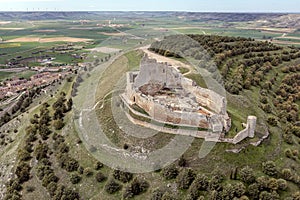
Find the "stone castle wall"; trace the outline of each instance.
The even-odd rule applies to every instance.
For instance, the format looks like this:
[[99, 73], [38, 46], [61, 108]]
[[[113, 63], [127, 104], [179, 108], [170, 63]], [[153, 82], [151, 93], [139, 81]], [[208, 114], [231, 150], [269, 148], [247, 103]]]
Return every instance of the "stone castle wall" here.
[[203, 88], [196, 86], [195, 85], [190, 79], [184, 78], [182, 80], [181, 78], [183, 88], [189, 91], [195, 96], [196, 96], [198, 102], [204, 106], [209, 108], [219, 114], [224, 115], [226, 114], [226, 104], [225, 97], [222, 96], [211, 90], [204, 88]]
[[141, 93], [137, 93], [130, 99], [134, 99], [134, 103], [138, 105], [142, 108], [152, 117], [156, 120], [158, 121], [165, 122], [176, 125], [181, 124], [179, 125], [185, 126], [200, 127], [208, 129], [212, 128], [209, 123], [209, 119], [204, 115], [197, 113], [175, 111], [173, 111], [169, 109], [164, 106], [157, 103], [153, 101], [153, 99], [145, 97]]
[[142, 62], [141, 60], [141, 65], [140, 72], [138, 76], [135, 81], [134, 85], [137, 89], [147, 83], [156, 83], [166, 86], [164, 87], [175, 88], [181, 85], [181, 77], [177, 76], [180, 74], [172, 72], [177, 70], [176, 69], [171, 67], [169, 67], [167, 63], [157, 63], [156, 60], [147, 58], [143, 58]]
[[[144, 57], [141, 63], [141, 68], [139, 72], [131, 72], [127, 73], [127, 82], [126, 91], [122, 96], [128, 106], [135, 104], [142, 108], [150, 115], [149, 118], [158, 122], [182, 126], [192, 127], [196, 128], [200, 127], [212, 130], [209, 137], [205, 138], [208, 140], [215, 140], [224, 142], [237, 143], [248, 137], [254, 137], [254, 134], [256, 122], [256, 117], [252, 116], [248, 117], [246, 128], [240, 132], [233, 138], [229, 138], [221, 140], [215, 137], [216, 133], [227, 132], [231, 126], [231, 120], [228, 115], [226, 109], [226, 98], [213, 91], [197, 86], [194, 81], [184, 77], [176, 68], [170, 66], [166, 63], [157, 63], [155, 59], [149, 59], [148, 57]], [[159, 103], [159, 101], [152, 96], [143, 94], [140, 90], [140, 87], [148, 84], [157, 84], [163, 87], [172, 89], [177, 88], [182, 88], [196, 98], [197, 102], [205, 108], [204, 111], [207, 108], [214, 112], [206, 111], [209, 113], [196, 112], [198, 111], [191, 112], [173, 109]], [[182, 135], [195, 135], [195, 132], [186, 130], [186, 132]], [[174, 130], [168, 132], [177, 132], [174, 134], [182, 134]], [[148, 127], [153, 126], [150, 124], [142, 124]], [[203, 137], [202, 133], [197, 136]], [[158, 129], [164, 129], [164, 128], [155, 127]], [[138, 122], [141, 123], [148, 123], [146, 122]], [[160, 131], [166, 132], [165, 130]]]
[[247, 121], [247, 123], [245, 129], [241, 131], [233, 138], [232, 143], [236, 144], [249, 137], [251, 138], [255, 137], [254, 136], [256, 125], [257, 118], [254, 116], [248, 116]]

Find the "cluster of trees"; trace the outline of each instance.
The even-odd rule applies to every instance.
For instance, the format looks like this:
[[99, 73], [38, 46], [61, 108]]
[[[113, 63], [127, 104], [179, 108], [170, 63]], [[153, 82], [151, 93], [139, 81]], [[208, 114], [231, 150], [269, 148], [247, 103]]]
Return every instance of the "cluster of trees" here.
[[[278, 116], [282, 122], [287, 122], [293, 125], [298, 121], [299, 121], [299, 107], [297, 103], [300, 99], [300, 73], [291, 71], [292, 73], [288, 74], [285, 76], [276, 92], [276, 98], [274, 102], [274, 104], [276, 107], [278, 111]], [[292, 131], [293, 127], [292, 126], [288, 126], [289, 130], [285, 130], [285, 136], [288, 136], [289, 138], [285, 137], [287, 142], [291, 144], [292, 143], [289, 132], [290, 133], [294, 131]], [[290, 69], [289, 67], [288, 70]]]
[[57, 100], [52, 106], [53, 110], [54, 110], [53, 119], [53, 128], [54, 126], [55, 130], [59, 130], [63, 128], [64, 126], [64, 122], [63, 122], [65, 114], [65, 113], [69, 112], [72, 108], [73, 102], [71, 97], [68, 101], [67, 101], [65, 97], [67, 95], [63, 92], [62, 92]]
[[148, 182], [142, 179], [136, 178], [130, 183], [130, 184], [125, 187], [123, 194], [123, 198], [125, 199], [129, 199], [141, 194], [147, 191], [149, 187], [150, 186]]
[[78, 91], [77, 89], [80, 85], [80, 84], [83, 80], [81, 76], [79, 74], [76, 78], [76, 79], [72, 85], [72, 89], [71, 93], [72, 97], [75, 97]]
[[[63, 123], [63, 119], [66, 112], [70, 111], [72, 107], [72, 99], [66, 100], [64, 93], [61, 93], [58, 99], [52, 106], [54, 112], [53, 116], [50, 115], [49, 104], [46, 103], [42, 104], [39, 115], [35, 114], [30, 120], [31, 124], [26, 129], [26, 134], [23, 146], [18, 152], [18, 164], [15, 171], [17, 178], [9, 182], [7, 186], [8, 188], [5, 199], [21, 199], [20, 191], [21, 191], [23, 183], [28, 181], [31, 177], [30, 172], [32, 167], [30, 162], [33, 157], [37, 160], [36, 171], [37, 176], [49, 193], [53, 199], [79, 199], [79, 193], [67, 188], [64, 185], [58, 184], [59, 179], [55, 174], [50, 161], [50, 155], [52, 152], [48, 145], [49, 141], [49, 137], [52, 133], [51, 123], [56, 130], [61, 129], [63, 125], [58, 126], [56, 122], [59, 120]], [[77, 170], [78, 166], [78, 162], [67, 155], [69, 148], [64, 142], [64, 137], [54, 132], [52, 139], [54, 142], [53, 147], [62, 167], [69, 171]], [[73, 181], [76, 177], [71, 177]]]
[[38, 97], [41, 93], [42, 89], [43, 89], [47, 86], [40, 86], [42, 87], [37, 87], [29, 90], [21, 96], [11, 109], [5, 112], [4, 114], [0, 119], [0, 126], [1, 126], [10, 121], [14, 115], [18, 114], [18, 110], [19, 111], [22, 113], [24, 113], [28, 107], [32, 104], [34, 98]]
[[[265, 82], [265, 78], [268, 72], [273, 68], [284, 62], [288, 62], [294, 59], [300, 58], [300, 53], [299, 49], [293, 48], [284, 48], [273, 44], [269, 42], [260, 42], [249, 38], [233, 37], [210, 35], [176, 35], [174, 36], [167, 36], [161, 41], [154, 42], [149, 49], [150, 50], [165, 56], [180, 57], [186, 58], [191, 57], [197, 60], [204, 61], [199, 63], [199, 67], [204, 67], [213, 73], [217, 68], [213, 70], [212, 58], [213, 58], [225, 81], [225, 87], [227, 91], [233, 94], [239, 94], [240, 91], [244, 89], [250, 89], [251, 86], [269, 87], [275, 83], [269, 82]], [[219, 81], [219, 77], [214, 74], [215, 78]]]
[[[220, 199], [256, 199], [267, 200], [271, 199], [273, 200], [280, 199], [280, 196], [283, 192], [288, 190], [288, 185], [287, 180], [299, 185], [299, 176], [289, 169], [284, 169], [279, 171], [273, 161], [267, 161], [262, 164], [262, 170], [265, 174], [265, 175], [258, 177], [256, 172], [251, 167], [246, 166], [238, 170], [234, 170], [233, 174], [230, 177], [230, 182], [226, 181], [226, 177], [219, 171], [214, 172], [209, 176], [205, 174], [196, 174], [192, 169], [186, 168], [179, 168], [174, 165], [169, 166], [163, 169], [161, 173], [163, 177], [167, 180], [175, 179], [178, 189], [186, 192], [186, 199], [190, 200], [207, 199], [215, 200]], [[174, 200], [179, 199], [168, 188], [162, 187], [153, 190], [151, 200], [174, 199]], [[299, 197], [299, 193], [296, 192], [289, 197], [290, 200], [295, 200]], [[169, 176], [173, 171], [177, 171], [176, 175]]]

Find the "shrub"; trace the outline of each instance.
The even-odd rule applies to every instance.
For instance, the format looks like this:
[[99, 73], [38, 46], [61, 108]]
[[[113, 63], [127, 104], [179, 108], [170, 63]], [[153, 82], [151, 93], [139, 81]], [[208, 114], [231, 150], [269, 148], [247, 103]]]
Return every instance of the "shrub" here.
[[93, 175], [93, 170], [91, 168], [87, 167], [86, 169], [85, 167], [83, 174], [88, 177]]
[[98, 162], [95, 163], [94, 168], [96, 170], [100, 170], [103, 166], [103, 164], [102, 163], [98, 161]]
[[33, 186], [26, 186], [26, 188], [25, 188], [28, 193], [30, 193], [35, 191], [35, 187]]
[[180, 159], [178, 161], [178, 166], [183, 167], [187, 167], [187, 162], [185, 158], [184, 157], [180, 157]]

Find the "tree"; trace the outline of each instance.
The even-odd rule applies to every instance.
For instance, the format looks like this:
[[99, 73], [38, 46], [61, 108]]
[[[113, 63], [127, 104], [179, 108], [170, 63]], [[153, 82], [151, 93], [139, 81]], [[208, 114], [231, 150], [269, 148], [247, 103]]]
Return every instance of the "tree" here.
[[300, 192], [299, 191], [297, 192], [292, 195], [293, 199], [294, 200], [300, 200]]
[[287, 188], [287, 184], [286, 180], [282, 179], [279, 179], [277, 180], [278, 184], [278, 189], [281, 190], [286, 190]]
[[131, 179], [132, 181], [133, 175], [133, 174], [129, 172], [125, 172], [118, 170], [114, 170], [113, 175], [113, 177], [117, 180], [122, 181], [120, 182], [126, 183], [130, 181]]
[[268, 187], [273, 191], [279, 190], [278, 189], [279, 187], [277, 179], [273, 178], [272, 177], [269, 181]]
[[277, 126], [278, 122], [277, 121], [274, 117], [268, 117], [267, 122], [272, 126]]
[[160, 189], [158, 188], [154, 190], [151, 197], [151, 200], [161, 200], [164, 194], [164, 192]]
[[217, 175], [214, 175], [211, 179], [209, 183], [209, 187], [208, 187], [210, 191], [211, 191], [215, 190], [218, 191], [222, 190], [222, 186], [221, 183], [223, 179], [223, 178]]
[[135, 178], [130, 185], [126, 187], [124, 193], [123, 192], [123, 197], [124, 199], [128, 199], [140, 194], [144, 192], [149, 188], [149, 183], [144, 180], [142, 180]]
[[110, 194], [116, 193], [118, 191], [122, 188], [122, 186], [112, 179], [110, 180], [109, 180], [105, 186], [105, 191]]
[[61, 130], [64, 126], [64, 124], [63, 119], [58, 119], [53, 121], [53, 126], [55, 129], [56, 130]]
[[72, 173], [70, 176], [70, 180], [72, 184], [78, 184], [81, 180], [81, 176], [78, 176], [80, 175], [76, 173]]
[[234, 194], [236, 197], [240, 197], [245, 194], [246, 190], [246, 188], [244, 184], [240, 182], [232, 184], [233, 189], [234, 193]]
[[260, 192], [259, 187], [257, 183], [254, 183], [248, 186], [248, 193], [251, 198], [252, 196], [252, 199], [257, 199], [259, 196]]
[[286, 168], [282, 170], [281, 173], [282, 178], [286, 180], [291, 181], [293, 179], [293, 175], [291, 170]]
[[30, 172], [31, 168], [29, 164], [25, 162], [22, 162], [18, 163], [16, 170], [16, 172], [15, 172], [17, 176], [20, 183], [22, 183], [27, 182], [30, 178]]
[[264, 191], [260, 193], [259, 198], [261, 200], [273, 200], [272, 194], [266, 191]]
[[95, 176], [96, 181], [99, 182], [103, 182], [106, 178], [106, 177], [103, 173], [99, 172], [97, 172]]
[[195, 178], [195, 173], [191, 170], [193, 169], [184, 169], [184, 170], [180, 172], [177, 178], [177, 184], [180, 189], [188, 189], [194, 180]]
[[245, 167], [240, 170], [240, 171], [239, 175], [241, 180], [246, 183], [249, 184], [254, 182], [255, 181], [255, 177], [254, 174], [253, 169], [248, 166]]
[[272, 161], [268, 161], [266, 162], [265, 162], [262, 164], [263, 172], [268, 175], [271, 176], [275, 176], [277, 175], [277, 171], [275, 163]]
[[52, 182], [48, 184], [46, 188], [52, 198], [55, 194], [55, 192], [57, 188], [57, 183], [56, 182]]
[[191, 185], [189, 189], [189, 198], [192, 200], [197, 200], [200, 195], [200, 191], [202, 190], [203, 191], [207, 190], [208, 186], [209, 180], [207, 176], [203, 174], [198, 174], [196, 178]]
[[162, 173], [163, 177], [167, 180], [175, 179], [178, 175], [178, 173], [179, 173], [177, 168], [173, 165], [169, 165], [171, 166], [167, 166], [166, 168], [163, 168]]
[[174, 194], [173, 194], [168, 191], [164, 193], [161, 199], [162, 200], [177, 200], [177, 199]]
[[265, 176], [260, 176], [262, 177], [258, 177], [256, 180], [257, 183], [260, 191], [266, 190], [270, 188], [268, 186], [269, 182], [269, 178]]

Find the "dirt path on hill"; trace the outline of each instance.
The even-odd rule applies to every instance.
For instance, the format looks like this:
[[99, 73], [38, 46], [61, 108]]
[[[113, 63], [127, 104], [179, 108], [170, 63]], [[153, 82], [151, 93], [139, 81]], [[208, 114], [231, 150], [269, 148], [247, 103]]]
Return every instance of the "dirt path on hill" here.
[[195, 69], [190, 65], [184, 63], [180, 61], [170, 58], [162, 56], [158, 54], [152, 52], [147, 49], [151, 46], [149, 44], [148, 46], [140, 47], [139, 49], [143, 50], [149, 57], [155, 59], [159, 62], [166, 62], [172, 65], [172, 67], [178, 68], [179, 67], [183, 67], [189, 69], [189, 72], [188, 72], [183, 75], [189, 75], [187, 74], [195, 73]]

